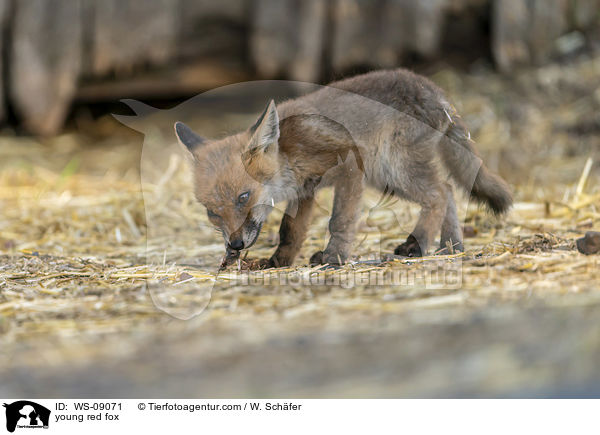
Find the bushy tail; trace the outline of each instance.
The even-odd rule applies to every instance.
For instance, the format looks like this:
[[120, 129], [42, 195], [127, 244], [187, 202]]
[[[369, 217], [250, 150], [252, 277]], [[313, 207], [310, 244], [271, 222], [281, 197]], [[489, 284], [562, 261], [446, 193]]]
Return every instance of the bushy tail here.
[[476, 150], [462, 121], [458, 117], [453, 117], [453, 122], [448, 129], [440, 144], [440, 149], [443, 162], [456, 182], [480, 202], [486, 204], [494, 214], [503, 214], [510, 208], [513, 202], [509, 187], [503, 179], [489, 170], [483, 163]]

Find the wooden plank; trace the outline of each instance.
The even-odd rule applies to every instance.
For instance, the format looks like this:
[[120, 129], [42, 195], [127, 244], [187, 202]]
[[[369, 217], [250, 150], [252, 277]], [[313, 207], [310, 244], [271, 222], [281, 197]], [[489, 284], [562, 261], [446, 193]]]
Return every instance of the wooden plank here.
[[287, 71], [286, 66], [290, 64], [294, 57], [295, 46], [294, 39], [294, 0], [256, 0], [252, 12], [252, 31], [250, 37], [250, 45], [254, 66], [259, 76], [263, 78], [273, 78], [283, 76]]
[[10, 49], [10, 96], [15, 111], [29, 131], [39, 134], [46, 135], [55, 133], [61, 128], [72, 98], [75, 93], [81, 64], [81, 0], [19, 0], [15, 5], [12, 29], [12, 45]]
[[178, 59], [185, 59], [196, 60], [200, 57], [211, 56], [215, 58], [243, 59], [247, 57], [249, 20], [249, 0], [220, 0], [216, 2], [212, 0], [180, 0], [178, 13], [177, 34], [177, 44], [176, 51]]
[[422, 0], [418, 2], [407, 0], [379, 0], [366, 2], [361, 0], [337, 0], [334, 4], [333, 18], [332, 63], [333, 70], [339, 72], [350, 70], [356, 67], [389, 68], [398, 66], [401, 62], [403, 53], [408, 52], [416, 53], [424, 57], [431, 57], [437, 54], [440, 45], [441, 33], [447, 0]]
[[0, 0], [0, 124], [4, 121], [6, 113], [5, 103], [4, 88], [4, 84], [7, 77], [4, 77], [4, 60], [2, 55], [1, 55], [4, 51], [5, 41], [3, 40], [7, 23], [9, 9], [8, 0]]
[[600, 27], [600, 0], [571, 0], [571, 10], [572, 26], [577, 29], [591, 29]]
[[342, 72], [357, 66], [377, 67], [379, 63], [377, 54], [381, 49], [378, 45], [379, 40], [378, 35], [381, 30], [380, 23], [380, 2], [367, 2], [360, 0], [335, 0], [332, 13], [333, 19], [332, 54], [331, 65], [334, 72]]
[[176, 38], [179, 0], [104, 0], [94, 2], [91, 73], [95, 75], [104, 75], [114, 71], [116, 74], [131, 73], [141, 65], [163, 65], [173, 58], [176, 50]]
[[126, 78], [89, 81], [83, 81], [77, 91], [76, 99], [81, 102], [113, 101], [123, 98], [173, 98], [193, 95], [214, 88], [234, 83], [250, 80], [252, 77], [243, 64], [233, 63], [222, 63], [201, 60], [193, 63], [187, 63], [136, 75], [130, 78]]
[[328, 3], [321, 0], [307, 0], [302, 2], [298, 5], [299, 9], [297, 13], [297, 22], [296, 49], [294, 58], [288, 69], [289, 77], [294, 80], [309, 82], [317, 82], [322, 72], [322, 59], [325, 42], [325, 28], [326, 24]]
[[318, 80], [322, 71], [321, 64], [324, 45], [324, 32], [328, 3], [320, 0], [310, 0], [299, 2], [292, 0], [257, 0], [253, 8], [250, 46], [254, 67], [261, 78], [277, 78], [284, 77], [299, 81], [313, 82]]
[[442, 35], [443, 21], [447, 0], [423, 0], [416, 2], [404, 3], [409, 20], [412, 25], [407, 40], [410, 44], [407, 48], [411, 49], [422, 56], [430, 58], [437, 54], [440, 44], [440, 40]]
[[531, 21], [527, 38], [529, 42], [531, 57], [534, 64], [542, 64], [550, 58], [554, 50], [556, 39], [567, 31], [567, 0], [535, 0], [531, 5]]
[[566, 0], [534, 0], [527, 2], [519, 0], [495, 0], [493, 5], [492, 18], [492, 51], [496, 62], [500, 70], [507, 72], [518, 66], [545, 62], [551, 55], [556, 39], [568, 29], [566, 20], [568, 4]]

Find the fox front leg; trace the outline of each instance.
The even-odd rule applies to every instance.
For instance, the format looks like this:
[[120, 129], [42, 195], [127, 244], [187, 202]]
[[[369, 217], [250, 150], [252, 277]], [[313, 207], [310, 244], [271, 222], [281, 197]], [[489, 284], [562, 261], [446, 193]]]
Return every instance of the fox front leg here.
[[261, 260], [258, 266], [260, 268], [285, 267], [292, 264], [304, 241], [306, 236], [315, 199], [311, 196], [294, 201], [290, 201], [287, 206], [286, 211], [282, 220], [279, 233], [280, 235], [280, 241], [277, 249], [270, 259]]
[[337, 265], [344, 264], [350, 256], [350, 251], [356, 235], [356, 228], [363, 188], [363, 181], [362, 174], [357, 171], [347, 172], [345, 177], [339, 177], [335, 185], [334, 201], [332, 215], [329, 222], [330, 240], [325, 250], [316, 252], [310, 259], [310, 265], [326, 264]]

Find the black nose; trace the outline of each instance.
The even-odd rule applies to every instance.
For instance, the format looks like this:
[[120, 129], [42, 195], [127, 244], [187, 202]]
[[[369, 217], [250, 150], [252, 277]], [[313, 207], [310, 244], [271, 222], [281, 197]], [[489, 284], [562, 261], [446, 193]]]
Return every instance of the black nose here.
[[235, 250], [239, 250], [243, 249], [244, 245], [244, 244], [243, 240], [239, 239], [234, 239], [236, 240], [232, 240], [229, 244], [230, 248]]

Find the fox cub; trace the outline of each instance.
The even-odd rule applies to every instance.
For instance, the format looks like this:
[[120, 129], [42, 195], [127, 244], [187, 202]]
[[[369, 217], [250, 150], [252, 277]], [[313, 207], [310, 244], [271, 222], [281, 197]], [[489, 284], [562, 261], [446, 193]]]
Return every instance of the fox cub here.
[[419, 204], [421, 209], [417, 224], [407, 240], [395, 249], [394, 254], [408, 257], [425, 255], [429, 252], [436, 233], [441, 230], [440, 248], [444, 249], [451, 244], [455, 250], [463, 250], [462, 236], [451, 186], [447, 180], [448, 173], [456, 183], [496, 214], [505, 213], [513, 202], [506, 182], [489, 171], [478, 156], [468, 131], [441, 89], [425, 78], [406, 70], [374, 72], [335, 82], [312, 93], [275, 105], [272, 99], [255, 124], [245, 131], [219, 140], [207, 140], [197, 135], [181, 122], [174, 124], [177, 138], [192, 153], [196, 198], [206, 207], [209, 220], [222, 231], [226, 247], [225, 265], [239, 259], [240, 251], [254, 244], [267, 217], [275, 202], [287, 201], [286, 213], [281, 221], [279, 246], [271, 258], [260, 263], [261, 267], [280, 267], [292, 264], [305, 238], [313, 207], [315, 190], [324, 186], [334, 186], [334, 203], [329, 225], [330, 239], [325, 250], [315, 253], [310, 259], [310, 264], [342, 264], [348, 260], [355, 235], [361, 195], [366, 184], [382, 191]]

